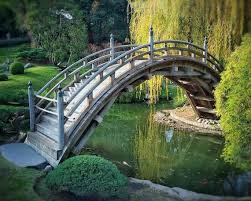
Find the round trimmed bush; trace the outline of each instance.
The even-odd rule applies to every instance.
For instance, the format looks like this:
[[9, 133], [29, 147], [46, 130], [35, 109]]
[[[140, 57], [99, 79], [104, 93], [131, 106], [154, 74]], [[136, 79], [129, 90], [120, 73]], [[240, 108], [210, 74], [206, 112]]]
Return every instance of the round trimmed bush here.
[[115, 165], [109, 161], [97, 156], [85, 155], [76, 156], [69, 159], [58, 165], [58, 167], [47, 175], [45, 179], [45, 182], [48, 188], [55, 191], [67, 191], [75, 194], [81, 196], [89, 196], [97, 194], [103, 196], [118, 196], [123, 190], [127, 184], [127, 178], [121, 174]]
[[0, 74], [0, 81], [7, 81], [8, 80], [8, 76], [5, 74]]
[[24, 74], [24, 67], [23, 63], [19, 62], [15, 62], [13, 63], [12, 63], [10, 67], [11, 69], [11, 73], [14, 75], [20, 74]]

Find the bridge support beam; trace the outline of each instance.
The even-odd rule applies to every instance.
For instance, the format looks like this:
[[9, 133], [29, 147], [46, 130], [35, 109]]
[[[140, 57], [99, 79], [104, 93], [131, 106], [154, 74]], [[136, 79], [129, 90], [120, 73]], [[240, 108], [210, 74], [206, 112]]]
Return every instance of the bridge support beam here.
[[31, 81], [28, 84], [28, 97], [29, 107], [30, 123], [30, 130], [33, 132], [35, 129], [35, 113], [34, 98], [34, 93]]
[[73, 149], [72, 152], [77, 155], [79, 154], [87, 142], [89, 138], [94, 131], [98, 125], [98, 124], [102, 122], [104, 116], [116, 100], [117, 96], [114, 96], [108, 103], [99, 113], [94, 119], [94, 121], [92, 121], [92, 124], [86, 130], [83, 136], [77, 144]]
[[64, 111], [63, 98], [64, 92], [62, 90], [61, 86], [58, 87], [57, 98], [57, 107], [58, 123], [58, 149], [61, 150], [64, 148]]

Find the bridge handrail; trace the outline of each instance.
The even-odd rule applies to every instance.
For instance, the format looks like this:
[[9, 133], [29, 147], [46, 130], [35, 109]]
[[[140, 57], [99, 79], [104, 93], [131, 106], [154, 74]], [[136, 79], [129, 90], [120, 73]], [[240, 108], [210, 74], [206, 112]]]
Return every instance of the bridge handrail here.
[[[205, 49], [197, 45], [187, 41], [175, 40], [160, 40], [162, 41], [157, 41], [153, 44], [169, 43], [174, 43], [183, 44], [187, 45], [191, 47], [196, 47], [194, 48], [198, 49], [202, 51], [205, 51]], [[208, 52], [207, 51], [207, 55], [211, 57], [213, 59], [220, 65], [221, 65], [218, 59], [216, 59], [213, 55]]]
[[[37, 95], [39, 95], [44, 92], [46, 88], [47, 88], [56, 80], [61, 76], [65, 74], [63, 73], [66, 73], [72, 68], [78, 64], [84, 61], [89, 59], [90, 58], [105, 52], [110, 51], [113, 49], [111, 48], [107, 48], [102, 50], [101, 50], [86, 56], [86, 57], [83, 58], [77, 61], [69, 66], [63, 70], [58, 74], [54, 77], [41, 88], [36, 94]], [[133, 47], [136, 45], [123, 45], [114, 47], [115, 49], [122, 48]]]
[[[88, 83], [95, 78], [100, 74], [108, 67], [112, 65], [117, 64], [118, 61], [135, 52], [136, 52], [141, 49], [150, 47], [150, 43], [148, 44], [146, 44], [138, 46], [122, 54], [106, 64], [100, 68], [95, 72], [88, 78]], [[101, 79], [100, 81], [90, 88], [88, 92], [82, 97], [80, 101], [71, 108], [69, 112], [68, 110], [68, 115], [66, 116], [69, 116], [77, 109], [81, 102], [82, 101], [86, 99], [101, 82]], [[103, 75], [102, 81], [106, 79], [106, 78], [110, 76], [117, 70], [126, 64], [124, 63], [122, 64], [121, 64], [104, 76]], [[164, 41], [161, 43], [174, 43], [179, 42], [177, 43], [188, 45], [193, 45], [190, 43], [186, 42], [182, 43], [182, 41]], [[143, 54], [146, 55], [150, 53], [151, 52], [147, 51]], [[79, 90], [80, 91], [86, 86], [82, 86]], [[72, 100], [76, 95], [77, 93], [71, 97]], [[204, 49], [199, 47], [200, 50], [205, 51]], [[159, 44], [162, 42], [157, 42], [154, 44]], [[129, 62], [131, 61], [127, 61], [127, 63]], [[194, 47], [198, 48], [195, 46], [194, 46]]]
[[[109, 54], [103, 55], [93, 59], [89, 61], [88, 58], [90, 58], [111, 50], [113, 48], [108, 48], [99, 51], [85, 57], [74, 63], [65, 69], [57, 75], [51, 80], [41, 89], [40, 89], [36, 95], [36, 97], [40, 99], [40, 104], [42, 100], [46, 100], [52, 102], [56, 102], [56, 100], [47, 97], [47, 95], [55, 90], [57, 85], [62, 82], [70, 76], [78, 73], [81, 69], [91, 65], [101, 60], [101, 62], [104, 58], [108, 58], [112, 55]], [[118, 63], [118, 61], [122, 60], [128, 56], [130, 56], [135, 53], [142, 49], [148, 48], [148, 51], [143, 51], [143, 55], [150, 55], [149, 49], [151, 46], [150, 42], [149, 44], [139, 45], [140, 46], [134, 45], [125, 45], [114, 47], [114, 49], [125, 48], [130, 47], [131, 49], [124, 51], [119, 52], [119, 55], [110, 61], [107, 61], [97, 67], [91, 69], [81, 75], [81, 77], [86, 77], [84, 76], [89, 75], [87, 79], [86, 83], [88, 83], [92, 80], [98, 75], [102, 73], [106, 68], [110, 66]], [[168, 47], [166, 47], [166, 44], [170, 43], [171, 44], [175, 44], [174, 48], [180, 49], [176, 45], [179, 44], [186, 45], [183, 51], [188, 51], [194, 49], [196, 55], [200, 55], [200, 57], [204, 58], [214, 66], [216, 66], [218, 72], [220, 69], [218, 68], [220, 65], [219, 61], [212, 56], [213, 55], [207, 53], [207, 58], [203, 53], [205, 49], [193, 44], [189, 42], [177, 40], [165, 40], [161, 41], [154, 42], [154, 45], [164, 44], [165, 48], [153, 48], [153, 52], [164, 50], [168, 50]], [[57, 83], [52, 88], [48, 94], [44, 96], [40, 95], [47, 88], [56, 80], [61, 76], [68, 72], [71, 69], [78, 64], [84, 61], [88, 61], [75, 69], [67, 75]], [[69, 114], [73, 113], [76, 108], [77, 108], [79, 104], [77, 104], [69, 110]], [[67, 102], [69, 103], [78, 94], [76, 93], [71, 96], [71, 97]], [[114, 72], [113, 70], [103, 77], [104, 78], [109, 76]], [[85, 98], [92, 93], [92, 89], [83, 97]], [[78, 89], [78, 93], [86, 86], [84, 85]], [[203, 52], [202, 53], [196, 52], [196, 49]], [[120, 66], [115, 68], [117, 69], [123, 66], [122, 65], [118, 65]], [[93, 90], [97, 86], [95, 83]], [[212, 57], [213, 61], [210, 59]], [[92, 73], [90, 76], [91, 71]], [[36, 105], [39, 106], [39, 104]]]

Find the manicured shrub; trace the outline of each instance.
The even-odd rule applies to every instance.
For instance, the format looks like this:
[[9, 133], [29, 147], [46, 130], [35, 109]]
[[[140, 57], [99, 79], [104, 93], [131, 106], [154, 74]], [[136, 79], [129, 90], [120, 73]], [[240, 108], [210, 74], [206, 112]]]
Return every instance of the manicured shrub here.
[[46, 56], [46, 52], [44, 50], [37, 48], [31, 48], [31, 49], [23, 51], [17, 54], [16, 57], [18, 57], [20, 59], [28, 61], [39, 62], [43, 62], [48, 60]]
[[0, 81], [7, 81], [8, 80], [8, 76], [6, 74], [2, 73], [0, 75]]
[[24, 65], [20, 62], [16, 62], [12, 63], [10, 67], [11, 67], [11, 73], [14, 75], [20, 74], [24, 74]]
[[120, 195], [124, 188], [126, 187], [127, 181], [126, 177], [120, 173], [116, 166], [110, 162], [100, 157], [96, 156], [87, 155], [83, 155], [70, 158], [57, 166], [58, 167], [47, 175], [45, 180], [46, 184], [51, 190], [58, 191], [67, 191], [75, 194], [81, 196], [101, 195], [104, 196], [115, 196]]

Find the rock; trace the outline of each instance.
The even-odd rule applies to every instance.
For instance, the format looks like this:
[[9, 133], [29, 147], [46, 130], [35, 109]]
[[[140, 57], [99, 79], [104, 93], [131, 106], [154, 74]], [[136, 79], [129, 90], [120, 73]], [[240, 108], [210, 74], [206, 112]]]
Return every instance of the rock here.
[[3, 157], [7, 160], [11, 162], [20, 167], [33, 167], [38, 169], [42, 169], [47, 165], [47, 161], [39, 154], [33, 149], [28, 145], [24, 143], [10, 143], [12, 144], [7, 144], [0, 146], [0, 152]]
[[28, 63], [24, 65], [24, 69], [30, 68], [34, 66], [33, 64], [29, 63]]
[[53, 170], [53, 167], [50, 165], [48, 165], [42, 170], [47, 173]]
[[251, 172], [249, 172], [239, 175], [231, 174], [233, 175], [228, 175], [226, 179], [224, 181], [224, 190], [225, 194], [229, 195], [242, 196], [250, 196], [251, 194]]

